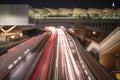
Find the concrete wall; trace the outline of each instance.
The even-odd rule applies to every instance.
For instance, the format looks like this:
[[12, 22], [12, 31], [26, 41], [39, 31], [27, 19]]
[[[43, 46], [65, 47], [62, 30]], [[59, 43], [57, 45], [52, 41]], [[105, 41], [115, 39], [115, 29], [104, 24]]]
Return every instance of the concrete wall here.
[[115, 66], [116, 70], [120, 71], [120, 57], [118, 58], [117, 58], [115, 62]]
[[27, 5], [0, 5], [0, 25], [28, 25], [28, 18], [29, 6]]

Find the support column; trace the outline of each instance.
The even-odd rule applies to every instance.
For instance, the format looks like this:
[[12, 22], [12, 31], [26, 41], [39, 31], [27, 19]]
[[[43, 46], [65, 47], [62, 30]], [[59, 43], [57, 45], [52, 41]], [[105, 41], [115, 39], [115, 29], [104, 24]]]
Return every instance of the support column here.
[[110, 71], [115, 70], [115, 55], [113, 54], [114, 55], [110, 54], [103, 54], [105, 55], [100, 55], [99, 57], [99, 61], [101, 65], [105, 67], [106, 69]]
[[85, 36], [85, 31], [84, 27], [80, 26], [77, 26], [76, 29], [76, 35], [77, 33], [80, 38], [82, 42], [83, 40], [84, 42]]
[[0, 28], [2, 32], [7, 33], [8, 33], [13, 30], [16, 26], [16, 25], [12, 27], [7, 30], [4, 30], [3, 27]]
[[1, 38], [3, 39], [0, 39], [6, 42], [8, 42], [9, 41], [8, 36], [9, 32], [13, 30], [13, 29], [17, 27], [15, 26], [17, 25], [13, 26], [7, 30], [4, 29], [3, 26], [0, 26], [0, 29], [3, 33], [4, 34], [0, 36], [3, 36]]

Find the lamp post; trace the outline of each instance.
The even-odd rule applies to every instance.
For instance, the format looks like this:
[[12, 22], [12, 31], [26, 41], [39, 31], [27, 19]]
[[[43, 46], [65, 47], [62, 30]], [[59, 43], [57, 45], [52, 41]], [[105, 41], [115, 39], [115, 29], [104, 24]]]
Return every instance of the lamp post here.
[[115, 7], [115, 3], [113, 1], [112, 6], [113, 10]]
[[113, 11], [112, 16], [114, 20], [116, 18], [115, 9], [115, 3], [113, 1], [112, 5]]

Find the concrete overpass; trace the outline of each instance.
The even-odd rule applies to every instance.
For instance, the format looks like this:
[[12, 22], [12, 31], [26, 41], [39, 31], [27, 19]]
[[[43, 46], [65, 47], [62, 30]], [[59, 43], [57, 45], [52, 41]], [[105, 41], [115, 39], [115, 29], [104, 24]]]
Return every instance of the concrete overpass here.
[[59, 18], [57, 19], [37, 19], [37, 22], [35, 22], [39, 25], [43, 25], [43, 26], [47, 24], [51, 25], [56, 24], [60, 26], [60, 25], [64, 24], [68, 24], [69, 26], [69, 24], [75, 26], [87, 26], [85, 27], [89, 26], [93, 26], [94, 25], [99, 26], [101, 24], [105, 24], [106, 26], [110, 25], [108, 26], [116, 26], [120, 25], [119, 21], [120, 23], [120, 20], [118, 19], [63, 19]]
[[[55, 19], [37, 19], [37, 22], [36, 22], [38, 26], [44, 27], [45, 26], [53, 26], [51, 25], [57, 26], [72, 27], [73, 27], [77, 30], [75, 31], [78, 35], [79, 33], [79, 37], [86, 37], [90, 38], [96, 36], [97, 36], [96, 38], [98, 42], [102, 41], [105, 37], [113, 31], [116, 27], [120, 25], [120, 19], [64, 19], [59, 18]], [[94, 35], [93, 32], [97, 33]]]
[[120, 68], [119, 62], [120, 64], [120, 57], [119, 59], [120, 55], [119, 53], [120, 51], [120, 37], [119, 39], [120, 31], [120, 27], [116, 28], [110, 35], [109, 33], [109, 37], [108, 35], [102, 42], [98, 43], [94, 41], [90, 43], [88, 47], [87, 46], [87, 51], [90, 52], [92, 52], [99, 55], [99, 62], [107, 69], [111, 71], [116, 70], [120, 70], [119, 66]]

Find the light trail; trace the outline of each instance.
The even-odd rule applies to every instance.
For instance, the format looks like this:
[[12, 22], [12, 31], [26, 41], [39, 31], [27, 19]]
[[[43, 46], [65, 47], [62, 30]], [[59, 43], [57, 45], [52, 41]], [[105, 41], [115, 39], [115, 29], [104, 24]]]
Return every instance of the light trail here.
[[[59, 48], [63, 48], [61, 49], [65, 52], [63, 52], [65, 56], [66, 65], [68, 70], [66, 71], [69, 71], [65, 73], [68, 73], [69, 79], [70, 80], [75, 80], [75, 76], [74, 73], [73, 75], [74, 71], [72, 67], [72, 64], [70, 58], [68, 54], [68, 47], [67, 49], [68, 45], [67, 47], [65, 41], [65, 36], [63, 30], [59, 29], [58, 32], [59, 33], [58, 36], [60, 36], [60, 41], [61, 47]], [[62, 55], [63, 57], [63, 54]], [[63, 64], [63, 63], [62, 62], [62, 64]], [[65, 65], [65, 64], [64, 63], [64, 65]], [[66, 75], [67, 77], [67, 74]]]
[[[53, 29], [52, 32], [52, 33], [44, 49], [40, 60], [35, 71], [34, 72], [32, 76], [32, 79], [30, 80], [37, 80], [35, 79], [45, 80], [48, 68], [48, 67], [50, 60], [51, 55], [54, 43], [56, 34], [55, 31], [55, 29], [52, 28]], [[41, 74], [39, 74], [40, 72], [41, 70]], [[46, 56], [47, 54], [47, 58]], [[51, 28], [50, 28], [50, 29], [51, 29]]]

